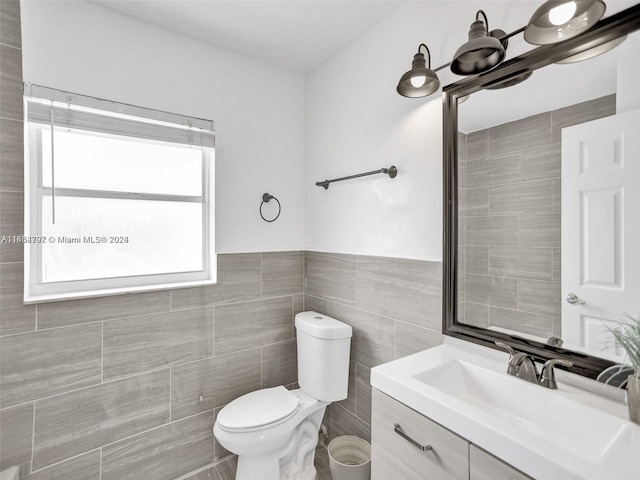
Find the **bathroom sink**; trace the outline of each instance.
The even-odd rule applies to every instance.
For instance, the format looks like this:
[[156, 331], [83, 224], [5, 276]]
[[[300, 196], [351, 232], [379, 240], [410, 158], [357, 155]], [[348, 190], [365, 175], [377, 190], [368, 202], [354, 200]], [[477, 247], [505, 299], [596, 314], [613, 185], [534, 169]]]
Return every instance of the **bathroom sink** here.
[[[640, 427], [629, 422], [626, 405], [601, 396], [575, 385], [582, 383], [594, 384], [596, 390], [605, 387], [592, 381], [561, 372], [558, 390], [550, 390], [506, 374], [507, 360], [506, 354], [452, 339], [443, 345], [373, 368], [371, 376], [372, 386], [446, 427], [535, 478], [590, 479], [615, 478], [619, 480], [640, 478]], [[575, 384], [565, 381], [569, 377], [576, 377]]]
[[[533, 437], [538, 437], [561, 451], [569, 450], [576, 455], [590, 461], [596, 460], [605, 454], [612, 445], [612, 439], [618, 438], [626, 428], [632, 427], [627, 421], [554, 394], [555, 392], [465, 361], [453, 360], [415, 375], [416, 379], [451, 396], [453, 401], [474, 410], [476, 415], [495, 420], [498, 419], [515, 428], [521, 433], [526, 433]], [[594, 430], [600, 434], [593, 435]]]

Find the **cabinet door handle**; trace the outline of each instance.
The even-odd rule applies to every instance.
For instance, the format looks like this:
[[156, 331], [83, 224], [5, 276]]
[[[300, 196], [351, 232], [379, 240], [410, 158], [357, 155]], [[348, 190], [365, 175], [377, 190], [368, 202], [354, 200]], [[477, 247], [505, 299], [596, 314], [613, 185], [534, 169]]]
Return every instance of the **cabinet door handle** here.
[[394, 426], [394, 432], [396, 433], [413, 445], [417, 448], [424, 452], [432, 450], [433, 447], [430, 445], [422, 445], [418, 442], [406, 434], [397, 422]]

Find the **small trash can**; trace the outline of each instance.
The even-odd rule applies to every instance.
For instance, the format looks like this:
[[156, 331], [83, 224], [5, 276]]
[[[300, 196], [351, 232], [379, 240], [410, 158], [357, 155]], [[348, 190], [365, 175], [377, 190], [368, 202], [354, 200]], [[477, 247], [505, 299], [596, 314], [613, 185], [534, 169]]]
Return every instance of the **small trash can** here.
[[369, 443], [365, 440], [356, 436], [351, 436], [347, 435], [338, 437], [331, 441], [328, 446], [328, 451], [331, 475], [333, 480], [370, 480], [371, 468], [371, 448]]

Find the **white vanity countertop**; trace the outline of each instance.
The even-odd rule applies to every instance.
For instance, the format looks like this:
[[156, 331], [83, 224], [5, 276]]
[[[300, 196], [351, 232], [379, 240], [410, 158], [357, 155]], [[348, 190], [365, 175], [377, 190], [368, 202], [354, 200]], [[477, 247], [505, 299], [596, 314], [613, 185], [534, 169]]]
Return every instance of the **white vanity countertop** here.
[[550, 390], [510, 376], [506, 374], [508, 354], [447, 337], [445, 344], [372, 368], [370, 385], [428, 417], [538, 480], [640, 480], [640, 426], [629, 421], [627, 406], [618, 401], [592, 393], [576, 385], [584, 384], [590, 389], [620, 392], [587, 379], [558, 371], [558, 390]]

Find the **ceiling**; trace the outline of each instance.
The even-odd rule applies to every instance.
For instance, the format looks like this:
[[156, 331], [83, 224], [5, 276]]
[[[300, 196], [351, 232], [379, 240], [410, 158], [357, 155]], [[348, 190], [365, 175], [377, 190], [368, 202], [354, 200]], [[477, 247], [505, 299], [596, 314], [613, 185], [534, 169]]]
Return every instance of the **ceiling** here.
[[92, 0], [97, 4], [128, 16], [136, 18], [174, 32], [241, 54], [303, 74], [312, 71], [403, 2], [398, 0], [184, 0]]
[[[313, 71], [368, 29], [396, 9], [418, 2], [426, 2], [436, 19], [449, 17], [450, 21], [435, 23], [428, 34], [438, 40], [430, 45], [438, 58], [445, 58], [454, 51], [459, 40], [451, 38], [451, 23], [458, 24], [463, 33], [468, 27], [468, 20], [451, 19], [451, 13], [456, 11], [453, 2], [464, 0], [185, 0], [79, 0], [90, 2], [182, 35], [303, 74]], [[593, 61], [567, 66], [553, 66], [534, 74], [533, 78], [511, 89], [479, 93], [461, 108], [460, 128], [464, 131], [472, 131], [513, 120], [524, 113], [531, 114], [595, 98], [615, 91], [616, 85], [616, 51], [595, 60], [599, 74], [594, 76]], [[544, 0], [483, 0], [488, 3], [494, 2], [495, 24], [511, 26], [524, 25], [535, 7]], [[533, 48], [519, 34], [509, 41], [508, 59]], [[638, 0], [607, 0], [606, 17], [635, 4]], [[461, 79], [446, 69], [438, 72], [443, 86]], [[556, 91], [562, 100], [559, 104], [556, 96], [538, 93]], [[522, 100], [526, 98], [535, 99], [527, 107]], [[494, 108], [497, 94], [501, 108]], [[472, 6], [478, 6], [479, 1], [471, 1]], [[561, 82], [564, 88], [559, 90]]]
[[[84, 0], [185, 36], [303, 74], [311, 72], [396, 8], [408, 3], [423, 2], [431, 4], [435, 15], [443, 15], [455, 0], [218, 0]], [[538, 2], [534, 0], [484, 0], [505, 5], [504, 15], [510, 18], [497, 18], [498, 23], [507, 25], [524, 23]], [[633, 0], [608, 0], [606, 16], [634, 4]], [[510, 41], [509, 55], [513, 56], [532, 47], [520, 41], [524, 48], [519, 48], [517, 36]], [[449, 22], [442, 22], [431, 34], [432, 38], [446, 39]], [[465, 29], [468, 24], [466, 20], [462, 22]]]

